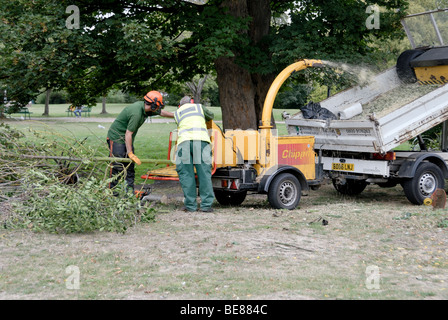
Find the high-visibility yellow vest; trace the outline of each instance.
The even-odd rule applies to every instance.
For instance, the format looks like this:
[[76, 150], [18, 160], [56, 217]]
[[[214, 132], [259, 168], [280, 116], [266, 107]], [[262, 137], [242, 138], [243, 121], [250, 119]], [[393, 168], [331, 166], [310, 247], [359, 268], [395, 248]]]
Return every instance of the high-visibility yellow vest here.
[[188, 103], [183, 105], [174, 112], [174, 118], [178, 126], [178, 136], [177, 145], [187, 140], [199, 140], [206, 141], [210, 143], [210, 139], [208, 133], [205, 121], [205, 118], [203, 110], [200, 104], [194, 104]]

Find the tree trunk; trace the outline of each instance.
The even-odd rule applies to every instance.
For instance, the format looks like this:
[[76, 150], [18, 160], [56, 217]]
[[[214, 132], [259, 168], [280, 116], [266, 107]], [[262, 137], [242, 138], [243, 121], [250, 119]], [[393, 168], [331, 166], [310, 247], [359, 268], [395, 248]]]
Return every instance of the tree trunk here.
[[52, 89], [47, 89], [46, 92], [46, 97], [45, 102], [44, 113], [41, 115], [45, 116], [49, 116], [49, 102]]
[[[262, 115], [264, 100], [275, 75], [270, 74], [266, 75], [251, 73], [235, 63], [235, 58], [229, 58], [223, 57], [216, 59], [215, 64], [220, 96], [220, 101], [223, 117], [223, 125], [224, 129], [257, 129]], [[249, 17], [253, 17], [247, 33], [250, 38], [253, 45], [257, 45], [262, 38], [269, 34], [270, 21], [271, 17], [270, 0], [224, 0], [222, 5], [228, 8], [231, 15], [240, 18]], [[239, 56], [240, 52], [234, 52], [235, 56]]]
[[105, 94], [102, 98], [102, 109], [101, 114], [107, 114], [106, 107], [106, 96]]
[[249, 72], [236, 64], [233, 58], [218, 58], [215, 63], [217, 74], [217, 80], [219, 89], [220, 101], [222, 111], [223, 129], [257, 129], [257, 117], [255, 111], [254, 99], [255, 95], [253, 83]]

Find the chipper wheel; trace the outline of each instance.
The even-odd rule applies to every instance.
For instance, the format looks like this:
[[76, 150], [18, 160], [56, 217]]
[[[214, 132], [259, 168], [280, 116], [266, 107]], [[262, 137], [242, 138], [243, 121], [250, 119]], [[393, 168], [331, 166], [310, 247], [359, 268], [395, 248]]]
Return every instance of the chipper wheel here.
[[268, 196], [268, 200], [271, 206], [276, 209], [287, 209], [291, 210], [296, 208], [298, 206], [301, 196], [302, 189], [299, 180], [293, 175], [289, 173], [282, 173], [275, 177], [269, 187]]

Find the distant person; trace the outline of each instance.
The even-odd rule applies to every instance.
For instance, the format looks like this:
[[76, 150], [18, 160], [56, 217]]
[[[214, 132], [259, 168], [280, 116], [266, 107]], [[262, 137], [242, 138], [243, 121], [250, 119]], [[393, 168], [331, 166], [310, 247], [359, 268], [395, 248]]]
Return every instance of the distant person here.
[[69, 110], [74, 113], [75, 116], [77, 117], [81, 117], [81, 115], [82, 107], [77, 106], [73, 105], [70, 105]]
[[76, 106], [75, 110], [73, 112], [76, 117], [80, 118], [82, 115], [82, 106]]
[[107, 136], [107, 140], [111, 157], [125, 158], [129, 158], [133, 161], [130, 163], [121, 163], [117, 162], [113, 163], [110, 174], [111, 177], [116, 177], [108, 186], [113, 189], [117, 184], [119, 180], [118, 175], [126, 169], [125, 176], [125, 180], [129, 189], [134, 190], [135, 169], [134, 164], [140, 165], [141, 161], [134, 153], [134, 148], [133, 143], [136, 135], [139, 129], [144, 123], [148, 116], [160, 115], [164, 117], [174, 118], [173, 113], [162, 110], [164, 107], [163, 98], [160, 92], [156, 91], [150, 91], [144, 97], [143, 101], [138, 101], [124, 108], [112, 124], [109, 129]]

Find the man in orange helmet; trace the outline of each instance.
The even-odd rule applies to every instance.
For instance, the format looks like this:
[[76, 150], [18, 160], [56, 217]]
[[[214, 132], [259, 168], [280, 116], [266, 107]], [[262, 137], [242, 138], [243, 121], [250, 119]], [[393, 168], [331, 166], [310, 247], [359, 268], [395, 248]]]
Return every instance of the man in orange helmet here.
[[[125, 179], [128, 187], [133, 191], [134, 187], [135, 171], [134, 164], [140, 165], [141, 161], [134, 153], [134, 148], [133, 143], [138, 130], [144, 123], [148, 116], [160, 115], [160, 116], [173, 118], [174, 114], [170, 112], [164, 111], [163, 97], [159, 91], [149, 91], [144, 97], [144, 101], [138, 101], [124, 108], [110, 127], [107, 136], [107, 140], [109, 147], [111, 157], [125, 158], [129, 158], [133, 161], [130, 163], [113, 163], [110, 173], [111, 177], [119, 175], [126, 167], [126, 174]], [[119, 179], [118, 177], [110, 183], [109, 187], [112, 188], [117, 185]]]

